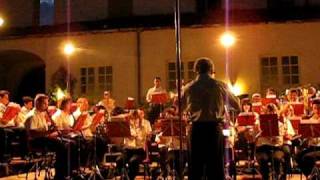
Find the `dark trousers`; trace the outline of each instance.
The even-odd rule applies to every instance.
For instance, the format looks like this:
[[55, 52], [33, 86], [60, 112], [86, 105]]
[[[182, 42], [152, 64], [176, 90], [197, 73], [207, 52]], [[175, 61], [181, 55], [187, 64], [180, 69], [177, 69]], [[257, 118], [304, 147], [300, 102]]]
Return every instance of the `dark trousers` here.
[[163, 111], [164, 107], [162, 104], [150, 104], [148, 115], [148, 119], [152, 125], [153, 125], [155, 121], [159, 118], [160, 113]]
[[[163, 176], [167, 176], [168, 175], [168, 171], [167, 167], [169, 166], [172, 170], [174, 169], [177, 173], [177, 175], [180, 175], [182, 169], [182, 173], [184, 169], [183, 170], [180, 166], [180, 151], [178, 150], [172, 150], [168, 151], [168, 148], [161, 148], [159, 154], [160, 152], [160, 161], [161, 171]], [[187, 160], [187, 151], [183, 150], [182, 153], [183, 164], [183, 168], [185, 167], [184, 165], [186, 164]]]
[[128, 169], [128, 173], [130, 180], [134, 180], [137, 175], [139, 171], [139, 164], [141, 164], [144, 159], [145, 159], [146, 155], [145, 151], [141, 148], [137, 149], [125, 149], [124, 152], [123, 156], [118, 158], [117, 161], [117, 167], [121, 168], [125, 165], [124, 164], [128, 163], [129, 168]]
[[199, 180], [203, 178], [210, 180], [224, 180], [224, 140], [221, 127], [218, 123], [214, 122], [194, 122], [192, 125], [190, 140], [191, 149], [190, 153], [189, 174], [189, 180]]
[[[257, 161], [258, 161], [263, 180], [268, 180], [269, 178], [270, 168], [274, 170], [275, 175], [277, 175], [281, 179], [285, 179], [286, 169], [285, 157], [288, 155], [285, 155], [285, 151], [283, 151], [282, 147], [277, 147], [266, 145], [263, 146], [257, 147], [256, 155]], [[283, 171], [281, 173], [281, 167], [283, 167]], [[271, 165], [271, 167], [269, 167], [269, 162]]]

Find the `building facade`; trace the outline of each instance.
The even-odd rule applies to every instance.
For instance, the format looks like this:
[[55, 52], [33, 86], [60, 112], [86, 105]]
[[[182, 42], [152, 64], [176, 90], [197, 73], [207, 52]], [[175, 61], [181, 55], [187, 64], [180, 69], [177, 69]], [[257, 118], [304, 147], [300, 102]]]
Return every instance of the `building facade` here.
[[[163, 80], [163, 85], [168, 89], [173, 90], [175, 81], [175, 43], [174, 30], [166, 28], [158, 29], [134, 29], [118, 31], [102, 31], [70, 34], [69, 39], [77, 46], [77, 50], [68, 60], [61, 51], [61, 47], [66, 40], [66, 36], [59, 34], [11, 38], [1, 40], [0, 47], [1, 52], [20, 51], [32, 55], [43, 61], [45, 68], [46, 89], [50, 89], [50, 79], [60, 66], [66, 66], [66, 61], [70, 61], [72, 75], [76, 78], [77, 82], [74, 90], [75, 96], [86, 96], [91, 97], [92, 101], [96, 101], [101, 97], [103, 90], [111, 90], [114, 97], [122, 105], [128, 96], [143, 99], [148, 88], [152, 86], [154, 76], [160, 76]], [[186, 82], [194, 77], [192, 70], [192, 64], [198, 57], [208, 57], [214, 60], [216, 71], [216, 78], [232, 84], [240, 88], [242, 93], [250, 93], [259, 92], [267, 87], [274, 87], [280, 90], [289, 87], [304, 84], [319, 84], [319, 79], [316, 72], [320, 69], [320, 52], [318, 48], [320, 22], [296, 22], [261, 24], [248, 24], [232, 26], [230, 30], [237, 36], [237, 43], [230, 49], [229, 59], [230, 79], [226, 79], [226, 68], [225, 49], [219, 44], [219, 37], [224, 31], [224, 26], [186, 27], [182, 29], [182, 42], [183, 76]], [[16, 66], [12, 61], [11, 66]], [[22, 70], [25, 66], [18, 67]]]

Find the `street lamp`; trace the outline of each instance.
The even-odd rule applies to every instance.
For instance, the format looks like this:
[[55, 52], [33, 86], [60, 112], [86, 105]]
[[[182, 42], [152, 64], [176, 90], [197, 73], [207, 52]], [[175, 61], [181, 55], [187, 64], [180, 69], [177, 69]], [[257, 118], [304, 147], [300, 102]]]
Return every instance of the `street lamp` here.
[[3, 26], [5, 22], [3, 18], [1, 16], [0, 19], [0, 27], [2, 27]]
[[222, 34], [220, 38], [220, 43], [226, 48], [228, 48], [234, 45], [236, 41], [236, 40], [235, 36], [231, 33], [230, 32], [226, 32]]
[[63, 53], [66, 55], [67, 59], [67, 83], [66, 81], [67, 85], [67, 92], [70, 93], [70, 80], [71, 76], [70, 69], [70, 56], [73, 55], [76, 50], [76, 49], [72, 42], [67, 42], [66, 44], [65, 42], [63, 49]]
[[75, 52], [75, 47], [74, 46], [70, 41], [68, 44], [67, 42], [64, 46], [64, 49], [63, 50], [65, 55], [70, 56]]

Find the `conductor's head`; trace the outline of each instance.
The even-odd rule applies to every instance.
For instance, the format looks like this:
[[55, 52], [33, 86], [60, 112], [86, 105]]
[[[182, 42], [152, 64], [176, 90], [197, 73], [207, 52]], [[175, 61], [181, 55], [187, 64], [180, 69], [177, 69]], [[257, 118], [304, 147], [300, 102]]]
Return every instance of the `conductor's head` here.
[[212, 59], [206, 58], [198, 58], [200, 59], [196, 60], [194, 67], [194, 71], [198, 74], [209, 74], [211, 75], [214, 71], [214, 66], [211, 60]]

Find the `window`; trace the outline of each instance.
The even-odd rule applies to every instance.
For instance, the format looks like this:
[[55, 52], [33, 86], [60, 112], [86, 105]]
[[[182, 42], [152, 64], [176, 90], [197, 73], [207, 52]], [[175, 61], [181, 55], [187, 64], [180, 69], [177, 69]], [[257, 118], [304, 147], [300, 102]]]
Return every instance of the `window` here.
[[99, 90], [100, 92], [104, 92], [105, 90], [112, 91], [112, 66], [103, 66], [98, 68], [98, 80]]
[[193, 69], [194, 65], [195, 62], [194, 61], [190, 61], [189, 63], [188, 61], [188, 81], [184, 83], [186, 83], [191, 81], [196, 77], [196, 73], [194, 71], [194, 67]]
[[40, 26], [49, 25], [53, 25], [54, 23], [54, 15], [55, 11], [54, 4], [54, 0], [40, 0]]
[[283, 56], [282, 59], [281, 64], [282, 62], [282, 83], [288, 85], [292, 85], [299, 84], [300, 80], [299, 79], [299, 69], [298, 60], [298, 56]]
[[81, 94], [90, 94], [90, 95], [94, 93], [95, 81], [95, 72], [93, 67], [89, 67], [87, 68], [81, 68], [80, 71], [80, 90]]
[[278, 85], [278, 75], [279, 77], [278, 68], [278, 61], [277, 57], [262, 57], [261, 60], [261, 83], [262, 89], [264, 89], [270, 87], [274, 87]]
[[[176, 63], [168, 63], [168, 90], [175, 90], [176, 88]], [[182, 62], [181, 67], [181, 79], [184, 79], [184, 65]]]

